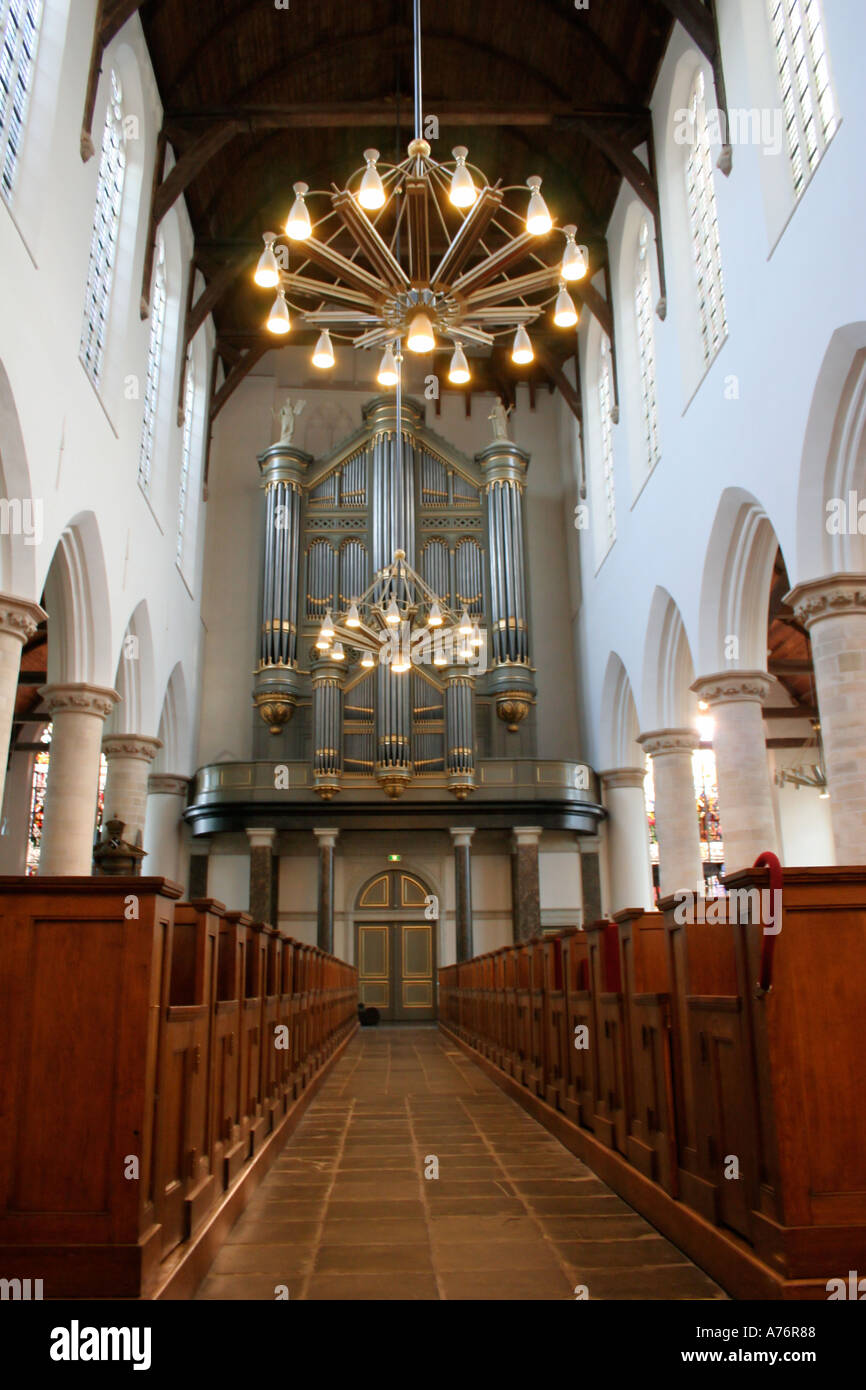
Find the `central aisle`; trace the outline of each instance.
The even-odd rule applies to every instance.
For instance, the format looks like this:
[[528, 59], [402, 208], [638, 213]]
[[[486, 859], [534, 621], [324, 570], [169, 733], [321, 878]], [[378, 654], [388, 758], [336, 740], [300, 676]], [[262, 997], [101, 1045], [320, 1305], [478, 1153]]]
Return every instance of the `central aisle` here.
[[277, 1286], [286, 1286], [291, 1300], [416, 1299], [569, 1300], [581, 1284], [594, 1299], [724, 1299], [724, 1292], [511, 1100], [431, 1024], [362, 1029], [352, 1041], [221, 1250], [196, 1298], [230, 1300], [275, 1299]]

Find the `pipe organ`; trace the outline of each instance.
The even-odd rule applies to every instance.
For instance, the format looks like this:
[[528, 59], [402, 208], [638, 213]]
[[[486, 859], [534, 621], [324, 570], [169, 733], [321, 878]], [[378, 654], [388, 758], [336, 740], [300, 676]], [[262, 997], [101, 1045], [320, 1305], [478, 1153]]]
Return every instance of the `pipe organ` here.
[[[510, 440], [498, 439], [471, 460], [425, 426], [422, 404], [404, 399], [401, 437], [398, 441], [395, 398], [381, 395], [364, 406], [362, 428], [326, 459], [316, 460], [287, 441], [273, 445], [259, 458], [264, 494], [264, 529], [260, 638], [253, 699], [261, 717], [286, 759], [310, 758], [313, 786], [326, 799], [345, 787], [378, 786], [393, 798], [417, 781], [464, 799], [474, 789], [478, 755], [492, 756], [492, 708], [515, 740], [504, 756], [523, 757], [533, 752], [535, 688], [530, 656], [524, 536], [523, 499], [529, 456]], [[317, 634], [328, 615], [346, 613], [372, 585], [375, 602], [412, 603], [418, 576], [446, 609], [466, 616], [480, 636], [483, 660], [468, 668], [450, 654], [433, 659], [439, 638], [432, 628], [406, 666], [372, 659], [346, 642], [325, 653], [316, 648]], [[416, 579], [386, 573], [400, 553]]]

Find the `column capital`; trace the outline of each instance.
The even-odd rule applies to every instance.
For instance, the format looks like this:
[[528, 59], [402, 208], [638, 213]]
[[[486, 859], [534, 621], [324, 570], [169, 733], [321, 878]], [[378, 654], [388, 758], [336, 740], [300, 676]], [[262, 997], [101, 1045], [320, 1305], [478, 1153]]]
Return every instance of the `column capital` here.
[[339, 828], [314, 828], [313, 833], [318, 840], [320, 849], [331, 849], [335, 848], [340, 832]]
[[537, 826], [527, 826], [523, 827], [515, 826], [513, 829], [513, 840], [512, 844], [515, 849], [523, 847], [537, 847], [543, 832], [543, 827]]
[[866, 573], [836, 573], [797, 585], [784, 597], [784, 602], [793, 608], [796, 616], [807, 628], [824, 618], [849, 615], [866, 616]]
[[642, 733], [636, 740], [650, 756], [654, 757], [660, 754], [675, 753], [690, 753], [700, 745], [700, 734], [696, 728], [671, 728]]
[[102, 738], [102, 750], [107, 760], [117, 756], [132, 758], [148, 763], [152, 762], [158, 752], [163, 746], [162, 741], [157, 738], [133, 734], [113, 734]]
[[277, 832], [275, 828], [246, 827], [246, 832], [250, 845], [250, 849], [272, 849], [275, 837]]
[[190, 780], [187, 776], [165, 773], [163, 774], [152, 774], [148, 779], [148, 795], [186, 795]]
[[604, 771], [598, 774], [604, 788], [609, 789], [631, 788], [643, 790], [646, 774], [646, 767], [626, 767]]
[[735, 702], [750, 701], [762, 703], [777, 683], [767, 672], [758, 670], [739, 670], [733, 669], [698, 678], [691, 686], [691, 690], [702, 700], [712, 707]]
[[472, 839], [476, 831], [476, 827], [450, 827], [449, 832], [455, 848], [471, 848]]
[[38, 692], [51, 714], [69, 712], [90, 715], [104, 719], [109, 716], [115, 704], [119, 703], [120, 697], [113, 689], [96, 686], [81, 682], [64, 684], [52, 684], [40, 687]]
[[11, 595], [0, 593], [0, 633], [18, 638], [23, 644], [31, 638], [40, 623], [46, 619], [48, 615], [37, 603]]

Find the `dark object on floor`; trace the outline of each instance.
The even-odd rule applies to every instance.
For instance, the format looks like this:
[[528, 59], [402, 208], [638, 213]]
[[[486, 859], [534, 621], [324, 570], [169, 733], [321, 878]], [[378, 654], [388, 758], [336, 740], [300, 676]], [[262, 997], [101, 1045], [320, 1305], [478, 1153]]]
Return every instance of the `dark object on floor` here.
[[368, 1026], [373, 1027], [378, 1026], [380, 1019], [379, 1011], [373, 1007], [367, 1007], [359, 1003], [358, 1008], [358, 1015], [361, 1026]]

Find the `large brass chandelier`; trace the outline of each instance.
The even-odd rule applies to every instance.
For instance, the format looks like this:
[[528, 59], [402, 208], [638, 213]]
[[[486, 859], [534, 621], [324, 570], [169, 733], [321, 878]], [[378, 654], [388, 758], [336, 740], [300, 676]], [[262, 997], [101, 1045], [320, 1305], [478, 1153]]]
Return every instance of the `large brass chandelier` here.
[[[577, 243], [574, 224], [557, 229], [541, 192], [541, 177], [532, 175], [523, 186], [494, 183], [470, 161], [466, 146], [454, 147], [452, 161], [437, 162], [422, 132], [420, 0], [413, 0], [415, 39], [415, 134], [403, 162], [388, 165], [374, 148], [364, 151], [365, 162], [342, 187], [311, 191], [303, 181], [294, 185], [294, 200], [282, 233], [265, 232], [265, 247], [253, 276], [258, 286], [278, 291], [267, 318], [267, 328], [277, 339], [286, 339], [295, 321], [320, 331], [311, 362], [324, 372], [336, 364], [334, 341], [350, 343], [356, 349], [382, 349], [377, 382], [400, 389], [403, 349], [422, 356], [444, 348], [451, 351], [449, 381], [459, 386], [472, 380], [465, 348], [490, 349], [497, 339], [512, 337], [511, 357], [516, 364], [530, 364], [535, 356], [529, 329], [551, 306], [556, 327], [575, 329], [579, 315], [568, 285], [585, 277], [588, 269], [588, 248]], [[347, 233], [354, 245], [348, 256], [336, 247]], [[309, 208], [322, 200], [331, 206], [314, 219]], [[445, 250], [436, 260], [432, 246], [444, 239]]]

